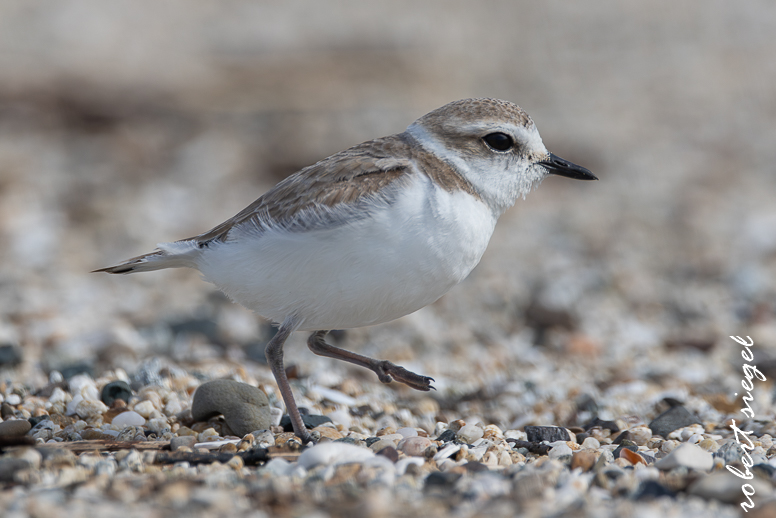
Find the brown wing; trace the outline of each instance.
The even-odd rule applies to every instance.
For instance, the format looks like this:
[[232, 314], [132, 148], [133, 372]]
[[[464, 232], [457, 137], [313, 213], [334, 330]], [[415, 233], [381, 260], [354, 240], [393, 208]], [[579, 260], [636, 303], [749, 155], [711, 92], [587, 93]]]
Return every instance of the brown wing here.
[[234, 227], [250, 222], [260, 227], [285, 226], [289, 228], [303, 228], [305, 221], [322, 221], [331, 220], [334, 208], [346, 204], [350, 207], [357, 206], [359, 202], [387, 193], [386, 187], [411, 173], [410, 144], [404, 135], [395, 135], [364, 143], [331, 156], [288, 177], [235, 216], [205, 233], [186, 240], [197, 240], [203, 247], [208, 242], [216, 240], [223, 241]]

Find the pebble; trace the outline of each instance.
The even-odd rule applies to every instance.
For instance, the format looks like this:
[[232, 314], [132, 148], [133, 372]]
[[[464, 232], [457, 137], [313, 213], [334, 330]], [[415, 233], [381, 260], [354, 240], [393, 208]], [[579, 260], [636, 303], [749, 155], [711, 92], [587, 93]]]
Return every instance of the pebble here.
[[336, 442], [320, 443], [307, 449], [298, 457], [298, 464], [308, 470], [314, 467], [322, 464], [331, 465], [336, 465], [354, 462], [362, 462], [374, 457], [374, 453], [368, 449], [344, 443]]
[[398, 450], [409, 456], [423, 456], [425, 451], [433, 444], [429, 438], [415, 436], [413, 437], [408, 437], [400, 441], [397, 446]]
[[[316, 415], [302, 414], [303, 423], [307, 429], [314, 429], [321, 425], [333, 422], [330, 417], [322, 415]], [[293, 427], [291, 423], [290, 418], [286, 413], [282, 417], [279, 423], [279, 426], [283, 427], [284, 431], [290, 432], [293, 431]]]
[[564, 442], [557, 442], [555, 446], [550, 450], [548, 454], [549, 458], [557, 460], [564, 463], [569, 464], [572, 462], [572, 458], [573, 452], [571, 448]]
[[636, 445], [641, 446], [646, 446], [649, 440], [652, 438], [653, 434], [652, 430], [647, 426], [642, 425], [628, 429], [631, 435], [631, 439]]
[[103, 403], [110, 407], [114, 405], [113, 404], [117, 399], [122, 400], [126, 403], [128, 403], [132, 395], [132, 391], [130, 387], [126, 382], [119, 380], [106, 384], [101, 391], [100, 398]]
[[392, 441], [383, 439], [379, 439], [373, 442], [368, 446], [372, 451], [376, 453], [387, 447], [396, 448], [396, 443]]
[[572, 458], [570, 466], [572, 470], [580, 467], [583, 472], [589, 471], [594, 465], [596, 461], [596, 454], [592, 451], [586, 451], [577, 451], [572, 453]]
[[138, 403], [134, 405], [134, 411], [145, 419], [149, 419], [153, 414], [156, 410], [153, 403], [148, 400], [138, 402]]
[[392, 463], [398, 462], [399, 457], [399, 453], [396, 448], [392, 447], [393, 446], [389, 446], [379, 450], [375, 455], [387, 457]]
[[601, 447], [600, 446], [600, 442], [596, 439], [593, 437], [586, 437], [581, 445], [581, 448], [585, 449], [589, 449], [596, 450]]
[[222, 414], [226, 423], [233, 432], [241, 437], [255, 430], [264, 429], [269, 429], [271, 422], [271, 416], [268, 399], [264, 392], [254, 386], [231, 380], [213, 380], [200, 385], [194, 394], [191, 412], [194, 421], [205, 421], [217, 415]]
[[558, 441], [569, 441], [570, 437], [567, 430], [561, 427], [545, 426], [526, 426], [525, 430], [528, 442], [539, 442], [546, 441], [551, 443]]
[[773, 486], [769, 483], [757, 477], [745, 481], [726, 470], [721, 470], [704, 476], [693, 483], [687, 488], [687, 492], [702, 498], [718, 500], [725, 503], [735, 504], [743, 500], [742, 484], [750, 484], [754, 489], [756, 494], [760, 496], [765, 495], [773, 491]]
[[137, 412], [129, 410], [121, 413], [115, 416], [111, 422], [112, 425], [122, 429], [129, 426], [143, 426], [146, 422], [145, 418]]
[[649, 427], [653, 434], [662, 436], [667, 439], [669, 434], [675, 430], [697, 423], [702, 424], [698, 417], [689, 412], [684, 406], [679, 405], [670, 408], [655, 418], [649, 425]]
[[465, 425], [457, 432], [456, 436], [459, 440], [468, 444], [471, 444], [483, 437], [484, 433], [483, 429], [477, 426], [473, 425]]
[[91, 418], [101, 415], [107, 411], [108, 407], [102, 401], [84, 399], [77, 404], [75, 408], [75, 414], [84, 419]]
[[193, 448], [197, 441], [197, 436], [179, 436], [177, 437], [173, 437], [170, 442], [170, 449], [173, 451], [177, 450], [183, 447]]
[[0, 422], [0, 437], [17, 437], [25, 435], [32, 427], [31, 423], [27, 419], [23, 420], [9, 420]]
[[700, 471], [709, 471], [713, 466], [713, 458], [712, 454], [693, 444], [683, 443], [673, 450], [665, 457], [657, 461], [654, 466], [660, 470], [667, 471], [677, 467], [682, 466]]
[[443, 432], [437, 437], [437, 440], [443, 442], [449, 442], [453, 441], [456, 437], [456, 432], [453, 431], [449, 429], [448, 429]]

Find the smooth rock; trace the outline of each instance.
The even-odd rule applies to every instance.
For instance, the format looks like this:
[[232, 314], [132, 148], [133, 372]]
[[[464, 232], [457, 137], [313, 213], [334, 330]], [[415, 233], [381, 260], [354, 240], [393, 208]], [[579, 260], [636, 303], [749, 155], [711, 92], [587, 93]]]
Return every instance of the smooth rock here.
[[592, 437], [588, 437], [583, 440], [581, 447], [583, 449], [589, 449], [596, 450], [600, 447], [600, 443], [596, 438]]
[[705, 476], [695, 481], [688, 487], [687, 493], [708, 499], [713, 499], [732, 504], [740, 502], [744, 500], [742, 489], [742, 484], [750, 484], [754, 489], [756, 494], [761, 496], [769, 494], [772, 490], [772, 485], [756, 476], [750, 480], [744, 480], [731, 473], [726, 470], [720, 470]]
[[378, 456], [382, 456], [387, 458], [393, 463], [397, 462], [399, 457], [399, 453], [396, 448], [389, 446], [379, 450], [376, 454]]
[[112, 421], [111, 424], [123, 429], [124, 428], [130, 426], [141, 426], [145, 424], [146, 420], [141, 415], [136, 412], [129, 410], [130, 411], [123, 412], [115, 416]]
[[545, 441], [549, 442], [562, 441], [569, 441], [570, 437], [566, 429], [561, 427], [543, 426], [526, 426], [525, 431], [527, 435], [527, 440], [530, 442], [540, 442]]
[[694, 424], [702, 424], [699, 418], [687, 410], [684, 406], [679, 405], [671, 408], [661, 414], [652, 421], [648, 426], [654, 435], [659, 435], [667, 439], [669, 434], [675, 430]]
[[75, 408], [75, 413], [80, 417], [85, 419], [94, 417], [103, 414], [109, 409], [102, 401], [83, 399]]
[[468, 444], [471, 444], [483, 437], [484, 433], [483, 429], [474, 425], [465, 425], [457, 432], [456, 436], [459, 440]]
[[636, 445], [641, 446], [646, 446], [648, 441], [652, 438], [653, 432], [648, 426], [640, 426], [634, 427], [629, 430], [631, 434], [631, 439]]
[[683, 466], [700, 471], [709, 471], [713, 466], [713, 455], [710, 453], [695, 445], [684, 443], [676, 448], [669, 454], [655, 463], [654, 466], [659, 469], [667, 471], [679, 466]]
[[609, 429], [612, 433], [616, 433], [620, 431], [619, 427], [616, 422], [612, 421], [603, 420], [598, 417], [596, 417], [582, 426], [585, 431], [588, 431], [594, 428]]
[[6, 421], [0, 422], [0, 437], [17, 437], [25, 435], [30, 430], [32, 426], [28, 420], [8, 420]]
[[418, 433], [416, 429], [409, 427], [405, 427], [397, 430], [397, 433], [401, 435], [406, 438], [411, 437], [417, 437]]
[[192, 448], [197, 442], [197, 436], [179, 436], [177, 437], [173, 437], [170, 441], [170, 449], [173, 451], [177, 450], [182, 447], [187, 447]]
[[396, 448], [396, 444], [393, 441], [381, 439], [376, 440], [378, 441], [371, 442], [368, 447], [374, 452], [376, 453], [387, 447]]
[[[307, 429], [313, 429], [323, 424], [332, 422], [332, 419], [327, 416], [319, 415], [302, 414], [303, 423]], [[279, 423], [280, 426], [283, 427], [284, 431], [289, 432], [293, 431], [293, 427], [291, 423], [290, 418], [286, 413], [282, 417]]]
[[127, 404], [132, 395], [131, 387], [126, 382], [119, 380], [108, 383], [104, 386], [101, 392], [100, 399], [109, 407], [113, 405], [114, 401], [118, 399], [122, 400]]
[[195, 392], [192, 405], [192, 416], [195, 421], [205, 421], [217, 415], [222, 414], [229, 428], [237, 435], [241, 437], [255, 430], [262, 429], [269, 429], [271, 422], [271, 416], [268, 399], [262, 390], [250, 385], [230, 380], [214, 380], [201, 385]]
[[425, 437], [420, 437], [417, 436], [413, 437], [408, 437], [402, 440], [398, 444], [398, 450], [410, 456], [423, 456], [426, 449], [432, 445], [431, 440]]
[[570, 463], [572, 460], [573, 451], [568, 445], [563, 442], [560, 442], [556, 445], [549, 451], [548, 456], [552, 459], [558, 460], [564, 463]]
[[596, 460], [596, 456], [595, 452], [591, 451], [577, 451], [572, 453], [571, 469], [580, 468], [585, 472], [590, 470], [595, 464]]
[[305, 450], [298, 458], [298, 464], [306, 469], [310, 469], [321, 464], [332, 465], [336, 465], [354, 462], [361, 462], [374, 457], [374, 453], [368, 449], [344, 443], [334, 442], [330, 442], [317, 445]]

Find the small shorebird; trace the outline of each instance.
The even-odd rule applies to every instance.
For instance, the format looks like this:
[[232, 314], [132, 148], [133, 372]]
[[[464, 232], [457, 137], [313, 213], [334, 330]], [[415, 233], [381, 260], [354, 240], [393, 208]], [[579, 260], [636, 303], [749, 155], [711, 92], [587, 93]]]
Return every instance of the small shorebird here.
[[382, 382], [398, 381], [418, 390], [428, 391], [434, 379], [413, 373], [386, 360], [377, 360], [327, 344], [324, 340], [327, 330], [353, 328], [386, 322], [413, 312], [433, 302], [465, 278], [481, 260], [499, 216], [549, 174], [584, 180], [596, 180], [591, 171], [548, 153], [531, 118], [517, 104], [495, 99], [465, 99], [448, 104], [419, 118], [402, 133], [365, 142], [324, 159], [288, 177], [229, 220], [198, 236], [159, 245], [154, 251], [98, 271], [121, 274], [180, 267], [195, 268], [232, 299], [280, 325], [278, 330], [265, 352], [297, 436], [306, 442], [311, 438], [302, 421], [283, 367], [283, 344], [294, 330], [312, 331], [307, 344], [313, 353], [350, 362], [373, 370]]

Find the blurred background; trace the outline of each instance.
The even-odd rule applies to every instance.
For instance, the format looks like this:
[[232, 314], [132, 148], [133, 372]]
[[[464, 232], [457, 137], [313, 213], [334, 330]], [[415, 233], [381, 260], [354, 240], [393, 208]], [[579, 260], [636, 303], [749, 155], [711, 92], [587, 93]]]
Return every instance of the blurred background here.
[[[3, 2], [0, 7], [0, 334], [2, 378], [43, 386], [50, 370], [99, 372], [120, 367], [133, 374], [151, 356], [202, 369], [217, 362], [222, 376], [251, 364], [271, 384], [261, 353], [271, 327], [229, 302], [190, 270], [174, 270], [122, 277], [88, 272], [153, 249], [156, 243], [197, 235], [236, 213], [285, 176], [330, 154], [369, 139], [401, 131], [416, 118], [448, 102], [467, 97], [496, 97], [516, 102], [533, 117], [549, 150], [596, 172], [598, 183], [552, 178], [502, 217], [485, 258], [469, 279], [433, 305], [394, 323], [338, 334], [339, 345], [393, 360], [438, 379], [437, 402], [503, 422], [577, 423], [576, 412], [647, 413], [662, 396], [698, 397], [694, 410], [725, 413], [741, 407], [731, 399], [742, 377], [739, 347], [727, 335], [752, 335], [762, 371], [776, 375], [776, 41], [776, 4], [764, 1], [542, 2], [513, 1], [237, 2]], [[373, 375], [311, 355], [298, 334], [287, 346], [287, 364], [296, 364], [301, 382], [328, 366], [388, 393], [412, 399], [413, 393], [379, 385]], [[772, 413], [769, 384], [756, 396], [757, 414]], [[523, 399], [531, 391], [546, 405]]]

